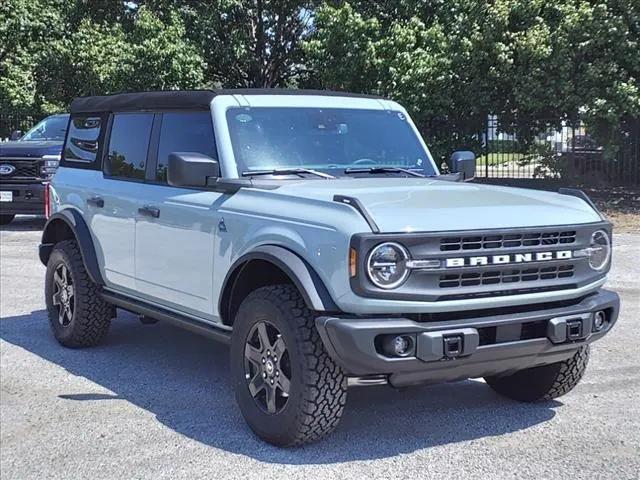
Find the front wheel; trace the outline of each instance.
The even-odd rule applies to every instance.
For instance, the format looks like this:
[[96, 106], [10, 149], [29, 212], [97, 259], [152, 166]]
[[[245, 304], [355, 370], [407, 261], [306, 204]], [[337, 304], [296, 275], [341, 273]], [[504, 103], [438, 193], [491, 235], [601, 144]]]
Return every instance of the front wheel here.
[[590, 351], [588, 345], [582, 347], [575, 352], [573, 356], [563, 361], [522, 370], [506, 376], [484, 377], [487, 384], [498, 393], [512, 399], [525, 402], [548, 401], [559, 397], [571, 391], [580, 381], [587, 367]]
[[75, 348], [93, 346], [99, 344], [105, 337], [110, 326], [112, 307], [100, 297], [98, 286], [92, 282], [85, 270], [80, 250], [76, 242], [71, 240], [66, 240], [55, 245], [47, 264], [45, 291], [47, 309], [50, 323], [55, 337], [62, 345]]
[[295, 446], [314, 441], [333, 431], [340, 419], [346, 402], [347, 378], [339, 366], [335, 364], [326, 351], [314, 324], [315, 315], [306, 306], [298, 291], [291, 285], [265, 286], [250, 293], [241, 304], [235, 321], [231, 350], [231, 367], [237, 402], [244, 417], [251, 429], [259, 436], [270, 443], [280, 446]]

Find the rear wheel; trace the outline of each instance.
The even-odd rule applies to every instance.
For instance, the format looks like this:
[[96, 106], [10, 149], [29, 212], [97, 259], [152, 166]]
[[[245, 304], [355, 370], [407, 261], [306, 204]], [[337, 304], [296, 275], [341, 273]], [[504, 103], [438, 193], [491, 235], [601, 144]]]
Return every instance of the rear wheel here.
[[559, 397], [571, 391], [580, 381], [586, 369], [589, 358], [589, 345], [582, 347], [570, 358], [561, 362], [531, 368], [519, 371], [511, 375], [491, 377], [485, 377], [485, 380], [490, 387], [502, 395], [515, 400], [525, 402], [548, 401]]
[[252, 430], [263, 439], [278, 446], [296, 446], [316, 440], [331, 432], [338, 424], [346, 402], [347, 377], [328, 355], [314, 325], [315, 314], [306, 307], [296, 288], [289, 285], [277, 285], [260, 288], [249, 294], [240, 306], [234, 325], [231, 353], [231, 365], [233, 381], [240, 410]]
[[10, 223], [14, 220], [15, 216], [14, 214], [2, 214], [4, 215], [0, 215], [0, 225], [6, 225]]
[[67, 240], [56, 244], [47, 264], [45, 291], [49, 319], [55, 338], [63, 345], [69, 347], [85, 347], [97, 345], [104, 339], [109, 329], [113, 308], [100, 297], [98, 286], [91, 281], [85, 269], [79, 248], [75, 241]]

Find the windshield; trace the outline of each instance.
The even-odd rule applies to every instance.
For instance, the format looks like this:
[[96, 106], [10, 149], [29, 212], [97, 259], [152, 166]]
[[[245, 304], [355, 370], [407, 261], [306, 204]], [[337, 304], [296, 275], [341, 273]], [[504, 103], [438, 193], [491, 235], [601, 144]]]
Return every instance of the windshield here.
[[373, 167], [397, 167], [427, 175], [436, 174], [426, 152], [404, 114], [396, 111], [348, 109], [289, 108], [280, 107], [261, 107], [257, 108], [232, 108], [227, 111], [227, 119], [239, 175], [258, 171], [302, 168], [325, 172], [335, 176], [346, 176], [345, 169], [369, 169]]
[[55, 140], [64, 141], [69, 117], [68, 115], [56, 115], [45, 118], [25, 134], [19, 141], [42, 141]]

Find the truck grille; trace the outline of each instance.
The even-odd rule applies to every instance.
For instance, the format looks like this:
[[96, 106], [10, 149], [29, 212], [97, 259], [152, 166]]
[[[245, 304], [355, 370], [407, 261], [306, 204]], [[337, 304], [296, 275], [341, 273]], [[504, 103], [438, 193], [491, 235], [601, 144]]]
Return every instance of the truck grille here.
[[11, 165], [16, 169], [10, 174], [0, 176], [0, 181], [27, 180], [36, 180], [41, 179], [39, 168], [40, 169], [41, 164], [39, 159], [24, 159], [4, 158], [0, 157], [0, 164], [7, 165]]
[[607, 273], [595, 271], [590, 267], [587, 257], [574, 253], [589, 247], [593, 233], [599, 229], [610, 230], [609, 225], [605, 221], [573, 225], [524, 227], [483, 230], [374, 234], [355, 234], [350, 244], [358, 251], [369, 252], [383, 241], [394, 241], [400, 243], [406, 248], [413, 263], [411, 272], [403, 285], [394, 290], [383, 291], [369, 282], [364, 261], [360, 262], [358, 275], [351, 279], [352, 289], [360, 296], [396, 300], [414, 300], [426, 302], [440, 302], [521, 295], [574, 289], [592, 284], [604, 277]]
[[440, 239], [440, 251], [461, 251], [492, 249], [503, 249], [523, 247], [569, 244], [575, 243], [576, 239], [576, 231], [554, 231], [552, 232], [539, 232], [511, 233], [499, 235], [484, 235], [453, 237], [448, 237]]
[[550, 280], [573, 277], [574, 273], [574, 265], [570, 264], [532, 268], [496, 270], [480, 272], [475, 272], [452, 274], [444, 274], [439, 277], [439, 288], [450, 288], [474, 286], [486, 285], [505, 284], [543, 280]]

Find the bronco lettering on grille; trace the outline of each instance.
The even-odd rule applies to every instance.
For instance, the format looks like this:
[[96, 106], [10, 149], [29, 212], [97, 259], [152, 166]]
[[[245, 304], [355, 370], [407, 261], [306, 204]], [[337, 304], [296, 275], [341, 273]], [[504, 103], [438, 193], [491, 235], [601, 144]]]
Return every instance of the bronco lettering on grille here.
[[504, 254], [489, 256], [479, 256], [467, 257], [447, 258], [444, 265], [449, 268], [472, 266], [499, 265], [549, 261], [556, 260], [566, 260], [572, 258], [572, 251], [569, 250], [565, 251], [543, 252], [508, 254]]

